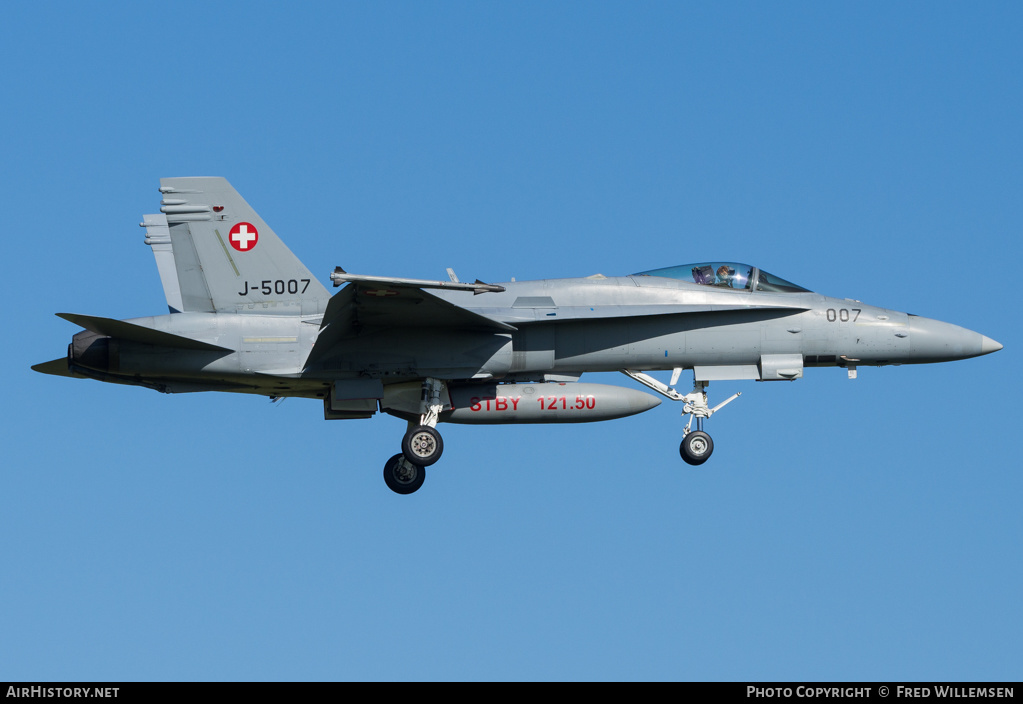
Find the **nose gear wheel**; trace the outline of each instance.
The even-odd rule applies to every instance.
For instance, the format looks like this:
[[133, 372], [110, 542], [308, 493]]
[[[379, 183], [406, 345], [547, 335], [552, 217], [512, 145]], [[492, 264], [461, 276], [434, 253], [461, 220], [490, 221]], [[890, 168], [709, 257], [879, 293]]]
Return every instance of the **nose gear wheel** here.
[[[683, 402], [683, 415], [688, 415], [689, 419], [683, 430], [683, 439], [679, 448], [682, 459], [690, 465], [700, 465], [707, 461], [713, 452], [714, 447], [712, 439], [703, 429], [703, 421], [732, 401], [739, 397], [742, 393], [737, 393], [711, 409], [709, 405], [706, 389], [708, 381], [694, 379], [694, 386], [691, 393], [684, 395], [672, 388], [681, 373], [681, 368], [674, 368], [671, 380], [672, 386], [666, 385], [644, 373], [626, 369], [620, 371], [671, 400]], [[694, 418], [696, 422], [696, 429], [692, 430]]]
[[680, 445], [680, 454], [683, 460], [687, 463], [694, 466], [702, 464], [708, 460], [713, 451], [713, 442], [710, 436], [701, 430], [697, 430], [686, 434]]

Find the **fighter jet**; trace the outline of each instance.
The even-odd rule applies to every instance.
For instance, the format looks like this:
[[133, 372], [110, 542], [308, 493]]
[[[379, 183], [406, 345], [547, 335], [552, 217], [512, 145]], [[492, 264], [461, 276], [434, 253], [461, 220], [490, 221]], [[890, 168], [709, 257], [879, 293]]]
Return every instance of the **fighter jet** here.
[[[703, 423], [740, 394], [710, 407], [707, 384], [721, 380], [789, 381], [801, 378], [808, 367], [839, 368], [855, 379], [858, 367], [943, 362], [989, 354], [1003, 347], [984, 335], [948, 323], [815, 293], [754, 266], [735, 262], [703, 262], [650, 270], [634, 274], [500, 283], [462, 282], [449, 268], [447, 281], [352, 274], [337, 266], [329, 276], [338, 293], [332, 295], [224, 178], [162, 178], [160, 214], [144, 215], [145, 241], [153, 249], [170, 313], [126, 320], [67, 313], [57, 315], [85, 329], [72, 336], [66, 356], [32, 367], [43, 373], [145, 387], [166, 393], [218, 391], [321, 400], [325, 419], [366, 419], [381, 411], [408, 421], [400, 450], [384, 463], [384, 482], [398, 494], [411, 494], [423, 485], [428, 467], [439, 461], [444, 447], [438, 423], [575, 423], [613, 419], [648, 411], [666, 398], [680, 403], [685, 417], [679, 455], [690, 466], [707, 462], [715, 446]], [[621, 371], [660, 396], [632, 388], [578, 381], [585, 372]], [[684, 370], [693, 371], [693, 390], [684, 394], [674, 388]], [[672, 370], [668, 385], [646, 372]]]

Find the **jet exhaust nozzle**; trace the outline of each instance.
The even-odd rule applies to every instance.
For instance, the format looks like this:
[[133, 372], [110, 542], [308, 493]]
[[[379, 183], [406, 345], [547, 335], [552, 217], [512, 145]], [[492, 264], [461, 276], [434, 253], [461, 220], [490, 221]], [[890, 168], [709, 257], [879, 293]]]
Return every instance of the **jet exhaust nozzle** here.
[[101, 371], [118, 371], [118, 352], [116, 342], [110, 337], [86, 330], [74, 335], [68, 349], [69, 368], [80, 367]]

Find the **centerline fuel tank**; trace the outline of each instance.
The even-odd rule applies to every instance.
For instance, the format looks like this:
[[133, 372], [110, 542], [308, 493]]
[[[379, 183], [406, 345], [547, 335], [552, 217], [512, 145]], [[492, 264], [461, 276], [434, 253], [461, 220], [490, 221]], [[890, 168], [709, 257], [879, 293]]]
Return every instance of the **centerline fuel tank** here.
[[441, 415], [443, 422], [470, 424], [547, 423], [573, 423], [599, 421], [620, 418], [640, 413], [660, 405], [660, 399], [642, 391], [611, 385], [573, 382], [550, 382], [546, 383], [476, 384], [449, 387], [452, 410]]

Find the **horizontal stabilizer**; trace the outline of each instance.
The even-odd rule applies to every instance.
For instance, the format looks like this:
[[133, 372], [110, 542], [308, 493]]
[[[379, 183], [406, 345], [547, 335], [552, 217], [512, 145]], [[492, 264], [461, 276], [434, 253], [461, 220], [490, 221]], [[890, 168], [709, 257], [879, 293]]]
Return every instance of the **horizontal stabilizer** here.
[[57, 316], [98, 334], [124, 340], [158, 346], [184, 349], [231, 352], [232, 350], [208, 343], [109, 318], [63, 313], [58, 313]]
[[51, 361], [33, 365], [30, 369], [42, 373], [59, 376], [71, 377], [76, 376], [70, 372], [68, 365], [67, 357], [62, 357]]

